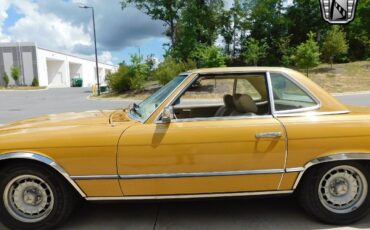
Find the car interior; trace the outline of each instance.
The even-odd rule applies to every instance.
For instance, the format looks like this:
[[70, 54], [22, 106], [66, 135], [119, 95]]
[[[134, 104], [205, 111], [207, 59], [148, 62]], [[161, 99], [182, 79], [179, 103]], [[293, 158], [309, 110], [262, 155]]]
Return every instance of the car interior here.
[[269, 104], [265, 74], [259, 74], [222, 75], [215, 76], [215, 75], [200, 76], [173, 104], [175, 119], [206, 118], [217, 117], [246, 116], [267, 115], [271, 113]]

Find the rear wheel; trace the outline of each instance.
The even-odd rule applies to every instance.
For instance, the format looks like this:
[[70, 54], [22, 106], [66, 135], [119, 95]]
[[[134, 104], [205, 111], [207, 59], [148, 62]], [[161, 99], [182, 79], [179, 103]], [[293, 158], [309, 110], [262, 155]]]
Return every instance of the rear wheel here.
[[370, 205], [369, 190], [369, 171], [360, 164], [356, 162], [340, 162], [336, 163], [332, 163], [317, 167], [308, 172], [308, 173], [303, 180], [298, 191], [300, 201], [305, 210], [310, 214], [323, 222], [331, 224], [350, 224], [362, 218], [368, 213]]
[[2, 171], [0, 178], [0, 219], [5, 225], [11, 229], [51, 229], [67, 218], [73, 209], [75, 198], [74, 194], [70, 187], [52, 171], [38, 165], [26, 164], [9, 167]]

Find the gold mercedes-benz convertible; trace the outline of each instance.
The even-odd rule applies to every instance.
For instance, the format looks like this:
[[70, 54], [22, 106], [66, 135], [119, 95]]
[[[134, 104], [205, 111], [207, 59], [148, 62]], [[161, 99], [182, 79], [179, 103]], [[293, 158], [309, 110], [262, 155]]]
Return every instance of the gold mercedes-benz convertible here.
[[11, 123], [0, 128], [0, 220], [11, 229], [50, 229], [64, 221], [72, 211], [75, 202], [79, 196], [89, 201], [199, 198], [296, 194], [303, 208], [311, 215], [324, 222], [334, 224], [349, 224], [362, 218], [367, 214], [370, 204], [369, 188], [370, 180], [370, 108], [343, 105], [309, 79], [295, 71], [284, 68], [257, 67], [221, 68], [196, 70], [181, 74], [145, 100], [126, 109], [49, 115]]

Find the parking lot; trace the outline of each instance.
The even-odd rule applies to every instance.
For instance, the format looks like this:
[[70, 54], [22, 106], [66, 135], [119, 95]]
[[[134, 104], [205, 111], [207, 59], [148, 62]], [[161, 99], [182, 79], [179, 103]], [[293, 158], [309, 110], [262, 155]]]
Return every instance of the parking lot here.
[[[370, 216], [352, 226], [345, 227], [341, 226], [330, 226], [319, 223], [307, 216], [297, 204], [294, 197], [283, 197], [280, 198], [234, 199], [220, 200], [195, 200], [186, 202], [182, 201], [140, 202], [104, 203], [100, 204], [83, 202], [79, 205], [71, 219], [63, 225], [61, 229], [141, 229], [145, 230], [150, 229], [226, 229], [230, 230], [237, 229], [261, 229], [265, 230], [272, 229], [370, 229]], [[88, 95], [92, 92], [85, 88], [70, 88], [66, 89], [56, 89], [36, 91], [0, 91], [0, 124], [43, 114], [66, 112], [76, 112], [88, 110], [118, 108], [126, 107], [131, 101], [87, 100]], [[340, 101], [351, 104], [370, 105], [370, 94], [339, 96]], [[0, 224], [0, 229], [6, 228]]]

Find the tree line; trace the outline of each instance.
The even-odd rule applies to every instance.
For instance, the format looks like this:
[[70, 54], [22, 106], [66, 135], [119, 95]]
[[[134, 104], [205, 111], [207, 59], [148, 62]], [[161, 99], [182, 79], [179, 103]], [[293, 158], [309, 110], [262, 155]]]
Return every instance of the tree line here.
[[[354, 21], [346, 25], [334, 26], [327, 23], [322, 19], [320, 5], [318, 0], [295, 0], [289, 5], [287, 0], [234, 0], [232, 6], [227, 9], [223, 0], [121, 0], [122, 10], [129, 6], [133, 6], [151, 17], [152, 19], [162, 21], [165, 28], [165, 34], [169, 39], [169, 43], [164, 45], [166, 52], [164, 60], [153, 73], [163, 84], [167, 82], [179, 71], [189, 67], [199, 68], [208, 67], [258, 65], [295, 67], [307, 70], [322, 62], [331, 63], [364, 60], [370, 57], [370, 0], [359, 0]], [[143, 64], [146, 64], [142, 57]]]

